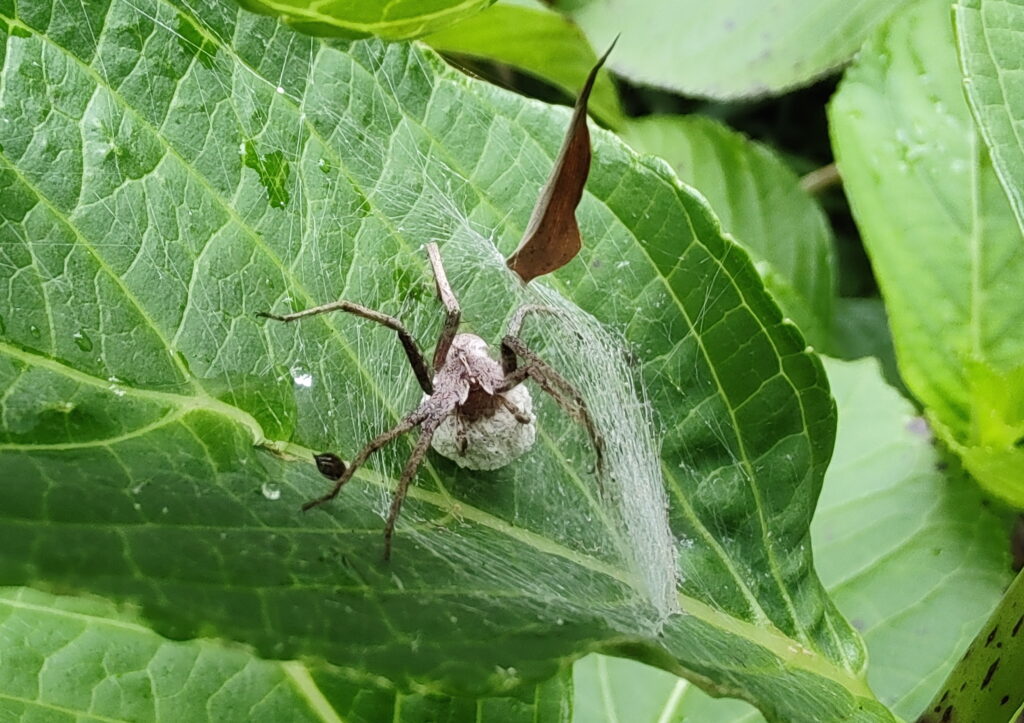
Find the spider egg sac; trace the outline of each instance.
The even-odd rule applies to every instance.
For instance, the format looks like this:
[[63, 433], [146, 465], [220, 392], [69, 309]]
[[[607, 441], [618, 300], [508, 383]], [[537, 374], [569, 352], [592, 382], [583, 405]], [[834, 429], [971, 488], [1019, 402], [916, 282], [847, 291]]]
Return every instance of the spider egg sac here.
[[[433, 449], [462, 467], [477, 470], [491, 470], [505, 466], [524, 454], [534, 444], [536, 433], [535, 417], [532, 412], [532, 399], [529, 391], [523, 383], [503, 394], [509, 401], [530, 418], [530, 423], [520, 423], [504, 406], [500, 406], [493, 416], [471, 421], [465, 420], [457, 421], [454, 415], [447, 417], [436, 430], [432, 442]], [[464, 428], [466, 443], [464, 454], [459, 455], [457, 437], [457, 426], [460, 422]]]

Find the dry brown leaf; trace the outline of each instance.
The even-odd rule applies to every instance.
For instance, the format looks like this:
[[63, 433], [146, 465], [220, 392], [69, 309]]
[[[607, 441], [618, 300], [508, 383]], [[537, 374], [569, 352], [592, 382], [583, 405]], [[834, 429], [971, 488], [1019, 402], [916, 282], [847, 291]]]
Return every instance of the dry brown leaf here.
[[580, 201], [590, 168], [591, 156], [590, 138], [587, 123], [587, 104], [596, 76], [615, 44], [614, 41], [590, 72], [578, 98], [565, 140], [550, 176], [540, 195], [523, 238], [518, 248], [506, 261], [507, 266], [527, 282], [538, 276], [557, 270], [573, 259], [581, 248], [580, 232], [575, 216], [575, 210]]

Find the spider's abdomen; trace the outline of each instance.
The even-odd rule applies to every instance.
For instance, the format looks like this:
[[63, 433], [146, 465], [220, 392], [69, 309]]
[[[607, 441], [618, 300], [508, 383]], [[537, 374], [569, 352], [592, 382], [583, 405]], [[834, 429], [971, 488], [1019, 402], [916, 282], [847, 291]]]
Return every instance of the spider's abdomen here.
[[536, 433], [535, 418], [532, 412], [532, 400], [526, 385], [520, 385], [503, 393], [509, 402], [529, 418], [529, 423], [519, 422], [506, 407], [499, 404], [493, 415], [480, 417], [472, 420], [456, 414], [447, 417], [436, 430], [432, 443], [433, 449], [463, 467], [478, 470], [493, 470], [507, 465], [529, 450], [535, 440]]

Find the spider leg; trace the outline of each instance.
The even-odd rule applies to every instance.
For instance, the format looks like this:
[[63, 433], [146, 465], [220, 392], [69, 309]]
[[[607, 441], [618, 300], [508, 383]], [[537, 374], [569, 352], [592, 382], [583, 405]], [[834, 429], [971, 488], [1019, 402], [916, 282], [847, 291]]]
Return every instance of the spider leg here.
[[390, 559], [392, 544], [392, 539], [396, 522], [412, 479], [426, 454], [437, 426], [440, 424], [441, 419], [433, 419], [425, 425], [403, 470], [397, 486], [394, 492], [385, 527], [384, 535], [385, 539], [384, 556], [385, 562]]
[[532, 379], [562, 407], [564, 411], [585, 427], [595, 452], [599, 475], [604, 473], [604, 441], [593, 420], [585, 401], [572, 384], [525, 345], [518, 337], [507, 335], [502, 340], [502, 350], [507, 348], [523, 359], [526, 364], [517, 368], [507, 375], [497, 392], [504, 392], [520, 384], [527, 378]]
[[460, 456], [464, 456], [468, 445], [467, 430], [463, 417], [456, 411], [455, 414], [455, 434], [456, 448]]
[[498, 395], [498, 400], [513, 416], [519, 424], [528, 424], [532, 421], [530, 417], [521, 410], [503, 395]]
[[358, 452], [351, 462], [337, 478], [334, 485], [328, 493], [304, 504], [301, 509], [305, 511], [329, 501], [335, 497], [343, 486], [351, 479], [357, 469], [365, 463], [371, 454], [419, 424], [427, 417], [428, 413], [422, 406], [405, 417], [393, 428], [379, 435], [372, 440]]
[[445, 308], [447, 313], [446, 319], [435, 349], [433, 360], [433, 367], [436, 373], [442, 367], [447, 358], [452, 342], [458, 331], [461, 318], [461, 312], [459, 304], [448, 282], [438, 247], [435, 243], [427, 243], [426, 249], [435, 279], [438, 296]]
[[291, 322], [304, 318], [335, 311], [343, 311], [381, 324], [396, 332], [419, 384], [425, 393], [433, 394], [432, 378], [424, 358], [412, 336], [396, 318], [345, 300], [341, 300], [286, 315], [278, 315], [266, 312], [258, 312], [257, 316], [283, 322]]
[[[518, 339], [524, 322], [527, 315], [533, 313], [541, 313], [559, 315], [562, 311], [550, 306], [530, 304], [519, 307], [513, 316], [506, 331], [506, 335]], [[516, 370], [518, 364], [515, 350], [508, 346], [503, 339], [501, 346], [501, 362], [504, 374], [507, 375]]]

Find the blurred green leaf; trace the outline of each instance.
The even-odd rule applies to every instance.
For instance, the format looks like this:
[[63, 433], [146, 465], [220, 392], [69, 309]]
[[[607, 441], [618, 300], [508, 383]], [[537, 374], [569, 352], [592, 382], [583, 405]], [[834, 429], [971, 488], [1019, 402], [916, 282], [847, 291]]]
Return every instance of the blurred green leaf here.
[[[525, 289], [500, 260], [518, 241], [562, 140], [569, 110], [542, 106], [455, 73], [434, 55], [409, 45], [318, 40], [212, 0], [195, 8], [159, 0], [116, 0], [100, 12], [81, 6], [6, 9], [0, 110], [2, 244], [0, 374], [3, 426], [0, 442], [0, 582], [82, 590], [137, 603], [158, 632], [176, 637], [218, 636], [250, 644], [264, 657], [318, 659], [376, 676], [423, 695], [497, 695], [531, 690], [575, 656], [594, 650], [627, 654], [757, 702], [769, 715], [789, 720], [890, 720], [864, 683], [861, 641], [835, 609], [811, 570], [809, 523], [834, 437], [834, 408], [820, 363], [766, 293], [746, 253], [720, 234], [717, 218], [659, 162], [638, 158], [608, 133], [596, 133], [590, 183], [578, 213], [587, 248], [552, 279]], [[332, 316], [289, 327], [258, 320], [257, 310], [302, 308], [343, 296], [400, 316], [421, 340], [435, 339], [442, 320], [420, 244], [439, 239], [469, 329], [493, 341], [522, 301], [543, 299], [623, 335], [640, 366], [650, 406], [663, 425], [661, 472], [669, 493], [678, 567], [633, 565], [620, 538], [641, 542], [658, 533], [663, 507], [618, 527], [596, 486], [587, 436], [548, 400], [538, 397], [538, 447], [513, 465], [491, 473], [467, 472], [432, 456], [403, 509], [392, 563], [380, 563], [382, 515], [409, 440], [380, 455], [334, 503], [304, 515], [298, 507], [324, 490], [310, 453], [332, 448], [347, 458], [421, 398], [393, 335], [355, 318]], [[632, 379], [582, 373], [604, 358], [588, 347], [568, 361], [592, 409], [621, 398]], [[603, 416], [609, 449], [632, 449], [635, 427], [623, 427], [635, 399]], [[652, 598], [645, 580], [676, 581], [681, 615]], [[572, 350], [572, 333], [541, 351]]]
[[[465, 55], [492, 60], [512, 66], [557, 86], [575, 98], [598, 57], [578, 27], [540, 2], [533, 0], [502, 0], [486, 10], [451, 27], [424, 38], [425, 42], [441, 52]], [[607, 71], [602, 69], [595, 83], [589, 102], [589, 110], [593, 116], [612, 128], [619, 128], [625, 121], [618, 95]]]
[[1024, 123], [1024, 88], [1021, 84], [1021, 48], [1024, 43], [1024, 4], [1002, 0], [959, 0], [954, 5], [954, 19], [967, 97], [993, 160], [996, 172], [1010, 200], [1020, 226], [1024, 230], [1024, 139], [1020, 136]]
[[1014, 216], [975, 129], [960, 86], [948, 6], [943, 0], [927, 0], [910, 7], [872, 38], [846, 76], [829, 110], [835, 149], [850, 201], [885, 299], [902, 378], [925, 407], [938, 434], [958, 452], [975, 478], [993, 493], [1018, 506], [1024, 505], [1024, 329], [1018, 321], [1024, 316], [1024, 300], [1017, 281], [1024, 276], [1024, 243]]
[[357, 38], [376, 36], [391, 40], [415, 38], [447, 27], [479, 12], [495, 0], [396, 0], [386, 3], [361, 0], [321, 0], [312, 4], [306, 0], [238, 0], [239, 4], [251, 11], [275, 16], [300, 31], [315, 35]]
[[714, 3], [671, 0], [556, 0], [555, 7], [576, 21], [597, 48], [605, 47], [620, 32], [621, 38], [608, 66], [615, 72], [638, 83], [652, 85], [689, 95], [721, 99], [745, 98], [776, 94], [791, 88], [807, 84], [850, 59], [873, 28], [892, 13], [905, 0], [791, 0], [785, 3], [767, 3], [762, 0], [720, 0]]
[[675, 715], [676, 708], [690, 686], [688, 682], [671, 674], [634, 661], [594, 654], [577, 661], [573, 669], [575, 698], [573, 723], [618, 723], [624, 721], [639, 723], [667, 723], [678, 719]]
[[836, 301], [836, 312], [834, 318], [832, 348], [838, 358], [849, 360], [873, 357], [879, 362], [886, 381], [902, 393], [909, 394], [899, 374], [892, 337], [884, 304], [880, 298], [839, 297]]
[[[912, 720], [921, 712], [978, 631], [1012, 579], [1006, 547], [1007, 520], [992, 510], [977, 488], [942, 473], [925, 424], [910, 404], [882, 380], [876, 361], [844, 362], [825, 360], [839, 413], [836, 448], [812, 527], [816, 566], [839, 607], [864, 634], [869, 654], [868, 680], [879, 698], [905, 719]], [[657, 723], [693, 720], [709, 723], [762, 720], [756, 710], [736, 700], [715, 700], [669, 675], [632, 661], [593, 658], [578, 661], [575, 672], [576, 723], [623, 721]]]
[[1017, 637], [1024, 628], [1024, 572], [1020, 572], [1008, 588], [1000, 603], [986, 622], [920, 719], [920, 723], [939, 723], [950, 720], [1017, 721], [1024, 702], [1024, 646]]
[[708, 200], [727, 231], [750, 253], [761, 276], [786, 315], [797, 323], [806, 339], [821, 350], [831, 343], [832, 310], [835, 293], [833, 238], [825, 216], [814, 200], [799, 187], [799, 179], [772, 150], [708, 118], [659, 116], [634, 121], [621, 132], [624, 139], [638, 151], [654, 154], [668, 161], [680, 178], [700, 191]]

